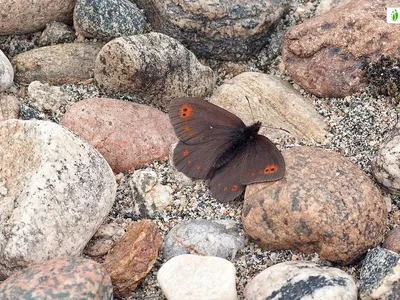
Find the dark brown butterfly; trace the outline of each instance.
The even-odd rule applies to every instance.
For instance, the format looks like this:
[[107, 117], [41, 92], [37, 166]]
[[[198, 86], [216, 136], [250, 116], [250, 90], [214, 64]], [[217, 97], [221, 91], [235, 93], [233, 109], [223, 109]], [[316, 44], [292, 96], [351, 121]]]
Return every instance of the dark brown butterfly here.
[[264, 136], [257, 134], [262, 124], [258, 121], [250, 126], [246, 126], [241, 119], [226, 110], [199, 98], [184, 97], [172, 100], [169, 109], [169, 117], [179, 141], [174, 151], [173, 160], [175, 167], [189, 177], [197, 179], [210, 179], [210, 189], [214, 197], [221, 202], [225, 202], [233, 200], [243, 192], [247, 184], [259, 182], [280, 180], [284, 175], [285, 164], [282, 154], [270, 140]]

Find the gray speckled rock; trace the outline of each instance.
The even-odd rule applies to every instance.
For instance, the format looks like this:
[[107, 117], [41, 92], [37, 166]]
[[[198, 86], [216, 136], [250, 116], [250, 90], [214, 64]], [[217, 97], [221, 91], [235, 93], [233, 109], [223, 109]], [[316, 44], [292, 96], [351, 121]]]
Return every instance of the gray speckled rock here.
[[313, 147], [294, 147], [283, 152], [286, 165], [286, 172], [284, 178], [276, 182], [254, 184], [247, 186], [244, 200], [242, 219], [245, 232], [266, 250], [289, 249], [310, 253], [316, 252], [324, 259], [344, 264], [350, 263], [362, 255], [369, 249], [379, 244], [384, 237], [387, 221], [387, 206], [380, 192], [365, 173], [347, 158], [336, 152]]
[[248, 57], [255, 54], [267, 43], [270, 31], [289, 7], [289, 1], [285, 0], [278, 1], [260, 0], [233, 1], [229, 0], [189, 0], [185, 1], [175, 0], [135, 0], [139, 7], [143, 8], [149, 21], [155, 30], [166, 34], [179, 40], [197, 55], [204, 57], [213, 57], [217, 59], [232, 60], [248, 59]]
[[0, 92], [2, 92], [8, 89], [12, 84], [14, 77], [14, 71], [12, 66], [10, 62], [3, 52], [0, 49]]
[[245, 299], [250, 300], [281, 299], [295, 299], [332, 300], [357, 300], [357, 287], [353, 278], [342, 270], [335, 268], [322, 266], [311, 262], [292, 261], [278, 264], [268, 268], [259, 274], [248, 283], [244, 292]]
[[197, 254], [221, 257], [230, 260], [235, 258], [237, 251], [241, 250], [245, 245], [245, 240], [243, 236], [240, 236], [234, 222], [227, 220], [194, 220], [189, 222], [185, 222], [174, 227], [167, 235], [164, 242], [164, 258], [168, 260], [175, 256], [183, 254]]
[[97, 57], [95, 67], [95, 79], [102, 88], [108, 92], [119, 92], [132, 94], [159, 107], [167, 107], [171, 99], [183, 96], [193, 96], [204, 97], [209, 95], [214, 88], [215, 80], [213, 72], [209, 67], [202, 65], [192, 53], [176, 40], [160, 33], [151, 33], [126, 37], [122, 37], [112, 40], [104, 46]]
[[373, 249], [368, 253], [363, 262], [360, 273], [360, 279], [359, 283], [360, 289], [360, 298], [364, 300], [377, 299], [387, 299], [389, 300], [400, 299], [400, 256], [396, 253], [389, 250], [378, 247]]
[[69, 100], [69, 97], [67, 93], [61, 90], [60, 86], [51, 86], [47, 84], [43, 84], [38, 81], [34, 81], [28, 85], [28, 100], [29, 101], [25, 102], [38, 111], [56, 113], [60, 113], [60, 108], [66, 106]]
[[71, 43], [74, 41], [75, 37], [75, 33], [72, 27], [60, 22], [53, 22], [48, 24], [47, 24], [45, 29], [42, 33], [39, 40], [39, 44], [40, 46], [44, 46], [63, 43]]
[[101, 265], [91, 260], [82, 258], [71, 258], [67, 259], [58, 259], [47, 261], [42, 264], [38, 264], [16, 273], [0, 284], [0, 291], [1, 299], [18, 299], [22, 300], [39, 299], [73, 299], [104, 300], [113, 299], [113, 289], [110, 277]]
[[400, 128], [399, 122], [381, 146], [379, 150], [376, 154], [372, 162], [372, 172], [376, 180], [386, 189], [390, 192], [396, 195], [400, 195]]
[[107, 216], [114, 202], [116, 193], [116, 184], [113, 172], [102, 156], [92, 147], [61, 126], [52, 122], [9, 120], [0, 123], [0, 183], [1, 187], [0, 198], [0, 278], [8, 276], [13, 272], [33, 264], [42, 262], [49, 259], [81, 254], [85, 246]]
[[12, 95], [8, 95], [0, 94], [0, 122], [9, 119], [18, 119], [19, 117], [20, 109], [20, 105], [19, 101], [16, 97]]
[[145, 26], [145, 18], [142, 13], [135, 4], [127, 0], [104, 0], [100, 1], [82, 0], [77, 0], [74, 11], [74, 27], [78, 33], [86, 37], [105, 39], [109, 39], [117, 37], [143, 33]]

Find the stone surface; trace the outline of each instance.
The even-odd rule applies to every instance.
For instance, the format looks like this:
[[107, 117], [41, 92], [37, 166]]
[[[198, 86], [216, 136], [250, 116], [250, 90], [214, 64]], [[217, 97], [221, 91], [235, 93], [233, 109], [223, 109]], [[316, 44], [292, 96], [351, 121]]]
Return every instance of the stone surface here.
[[38, 31], [44, 28], [46, 24], [55, 21], [72, 21], [72, 15], [75, 3], [75, 0], [39, 0], [35, 1], [25, 0], [2, 0], [0, 7], [0, 35], [24, 34]]
[[0, 122], [3, 121], [10, 119], [18, 119], [20, 111], [20, 105], [19, 101], [15, 96], [11, 95], [0, 94]]
[[385, 238], [385, 240], [383, 244], [383, 247], [399, 254], [400, 254], [400, 227], [396, 227], [396, 228], [390, 231]]
[[44, 83], [48, 83], [58, 85], [69, 83], [76, 83], [87, 80], [93, 77], [93, 72], [96, 56], [103, 45], [102, 43], [91, 43], [73, 43], [50, 46], [43, 47], [27, 51], [17, 55], [12, 59], [12, 63], [15, 69], [15, 81], [22, 84], [28, 84], [36, 80]]
[[25, 102], [35, 109], [44, 112], [56, 113], [60, 113], [60, 108], [65, 107], [69, 100], [69, 95], [65, 92], [63, 92], [59, 86], [51, 86], [48, 84], [43, 84], [38, 81], [34, 81], [28, 85], [28, 100], [29, 101]]
[[0, 92], [2, 92], [6, 90], [12, 85], [14, 77], [14, 71], [12, 66], [10, 62], [3, 52], [0, 49]]
[[100, 299], [104, 300], [108, 299], [112, 299], [113, 290], [110, 278], [102, 266], [91, 260], [82, 258], [71, 258], [67, 259], [52, 260], [32, 266], [22, 271], [16, 273], [0, 284], [0, 294], [2, 299], [19, 299], [23, 300], [38, 299]]
[[365, 1], [352, 1], [331, 10], [327, 13], [310, 19], [288, 30], [283, 41], [282, 58], [292, 79], [308, 92], [321, 97], [343, 97], [364, 89], [366, 83], [363, 68], [363, 61], [366, 57], [371, 61], [376, 61], [383, 55], [399, 59], [400, 55], [398, 51], [400, 44], [398, 37], [398, 28], [386, 22], [386, 7], [391, 7], [393, 2], [386, 0], [367, 0]]
[[106, 98], [95, 98], [84, 100], [76, 103], [69, 108], [61, 120], [61, 124], [95, 147], [105, 158], [115, 172], [117, 173], [136, 169], [141, 167], [145, 164], [158, 159], [166, 159], [168, 156], [169, 147], [176, 139], [171, 125], [166, 114], [148, 106], [124, 101]]
[[272, 75], [254, 72], [245, 72], [227, 81], [216, 89], [209, 101], [230, 111], [242, 119], [248, 126], [256, 121], [261, 121], [263, 126], [259, 133], [267, 136], [272, 139], [279, 138], [286, 133], [278, 128], [286, 129], [291, 136], [298, 138], [321, 141], [325, 139], [326, 132], [324, 129], [326, 126], [322, 117], [316, 112], [315, 108], [311, 102], [303, 97], [287, 83]]
[[104, 266], [113, 281], [114, 292], [117, 297], [128, 297], [136, 288], [138, 284], [147, 274], [151, 269], [158, 256], [159, 251], [162, 245], [162, 238], [157, 226], [149, 220], [142, 220], [128, 227], [125, 234], [115, 245], [107, 255], [104, 262]]
[[335, 152], [312, 147], [295, 147], [284, 152], [286, 167], [285, 177], [277, 182], [254, 184], [247, 186], [245, 195], [242, 219], [245, 232], [266, 250], [288, 249], [297, 250], [306, 253], [318, 253], [320, 258], [343, 264], [351, 263], [370, 248], [380, 243], [384, 237], [387, 221], [387, 206], [379, 191], [362, 171], [348, 159]]
[[199, 256], [188, 254], [183, 254], [175, 257], [171, 259], [162, 266], [158, 272], [157, 279], [162, 290], [167, 299], [172, 300], [181, 300], [179, 299], [192, 300], [204, 299], [213, 300], [236, 300], [237, 296], [235, 282], [235, 268], [233, 264], [226, 260], [221, 258], [209, 256]]
[[342, 6], [351, 2], [353, 0], [322, 0], [318, 5], [316, 11], [315, 10], [315, 15], [319, 15], [323, 13], [327, 12], [336, 7], [338, 7]]
[[101, 256], [106, 255], [120, 238], [124, 235], [125, 231], [124, 226], [118, 223], [108, 223], [106, 224], [102, 224], [93, 236], [89, 242], [86, 246], [84, 250], [84, 254], [93, 257], [97, 257]]
[[383, 188], [396, 195], [400, 195], [400, 163], [399, 165], [400, 157], [400, 125], [398, 122], [396, 126], [393, 130], [389, 135], [383, 144], [381, 145], [372, 162], [372, 172], [374, 176], [377, 181]]
[[172, 190], [170, 186], [161, 184], [160, 181], [161, 181], [156, 172], [147, 170], [136, 170], [129, 181], [132, 193], [132, 197], [134, 201], [133, 212], [137, 215], [143, 218], [154, 215], [155, 211], [162, 212], [172, 201]]
[[260, 273], [247, 284], [244, 293], [244, 299], [260, 300], [265, 299], [306, 299], [321, 300], [332, 299], [339, 300], [343, 299], [350, 300], [357, 300], [357, 287], [353, 278], [345, 272], [339, 269], [330, 267], [322, 266], [314, 263], [302, 261], [292, 261], [277, 264], [268, 268]]
[[159, 107], [168, 107], [170, 100], [183, 96], [196, 96], [203, 97], [208, 95], [212, 92], [215, 82], [213, 71], [200, 63], [194, 55], [176, 40], [160, 33], [153, 33], [117, 38], [106, 44], [100, 52], [96, 60], [95, 69], [95, 78], [99, 85], [107, 92], [120, 92], [132, 94]]
[[164, 244], [163, 255], [166, 260], [168, 260], [175, 256], [186, 254], [195, 254], [199, 255], [220, 257], [229, 260], [234, 260], [238, 251], [244, 248], [245, 244], [245, 240], [243, 236], [240, 236], [237, 228], [235, 228], [235, 222], [228, 220], [191, 220], [193, 221], [184, 222], [173, 227], [165, 238]]
[[61, 22], [52, 22], [48, 24], [47, 24], [40, 37], [39, 41], [39, 45], [41, 46], [45, 46], [64, 43], [71, 43], [74, 41], [75, 37], [75, 33], [71, 27]]
[[135, 4], [127, 0], [104, 0], [100, 1], [82, 0], [77, 0], [74, 11], [74, 26], [77, 32], [82, 35], [89, 38], [110, 39], [121, 36], [128, 36], [143, 33], [145, 28], [145, 17]]
[[272, 1], [254, 0], [240, 1], [218, 0], [196, 1], [192, 0], [186, 1], [171, 0], [167, 1], [159, 0], [137, 0], [136, 2], [145, 12], [148, 19], [155, 31], [161, 32], [180, 41], [198, 56], [227, 60], [245, 60], [259, 51], [267, 42], [271, 31], [276, 23], [289, 8], [290, 1]]
[[83, 249], [108, 214], [114, 202], [116, 193], [116, 183], [112, 171], [102, 156], [90, 146], [54, 122], [9, 120], [0, 123], [0, 202], [0, 278], [4, 278], [17, 270], [49, 259], [82, 254]]
[[400, 299], [400, 270], [399, 255], [392, 251], [377, 247], [371, 250], [367, 255], [364, 260], [361, 268], [359, 285], [360, 289], [360, 299], [364, 300], [375, 299]]

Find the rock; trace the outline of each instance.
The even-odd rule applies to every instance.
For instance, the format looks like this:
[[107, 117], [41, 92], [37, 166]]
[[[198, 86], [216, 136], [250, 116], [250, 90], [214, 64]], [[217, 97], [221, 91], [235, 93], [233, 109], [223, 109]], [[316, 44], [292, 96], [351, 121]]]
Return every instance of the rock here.
[[52, 22], [48, 24], [47, 24], [40, 37], [39, 41], [39, 45], [43, 47], [44, 46], [66, 43], [71, 43], [73, 42], [75, 38], [75, 34], [72, 28], [69, 26], [63, 23], [59, 22]]
[[65, 92], [63, 92], [59, 86], [51, 86], [48, 84], [43, 84], [38, 81], [34, 81], [28, 85], [28, 99], [27, 104], [28, 104], [35, 109], [42, 112], [46, 112], [55, 114], [59, 114], [61, 113], [60, 109], [66, 106], [69, 102], [69, 95]]
[[248, 283], [244, 291], [244, 298], [253, 300], [270, 299], [276, 298], [283, 299], [311, 299], [315, 300], [336, 299], [357, 300], [357, 287], [353, 278], [342, 270], [335, 268], [323, 266], [314, 263], [303, 261], [291, 261], [277, 264], [268, 268], [259, 274]]
[[353, 0], [322, 0], [318, 5], [316, 11], [315, 10], [315, 15], [317, 16], [321, 14], [331, 10], [333, 8], [342, 6], [351, 2]]
[[156, 172], [147, 170], [136, 170], [133, 174], [129, 182], [132, 192], [132, 197], [134, 200], [134, 205], [133, 210], [135, 214], [143, 218], [150, 216], [153, 216], [156, 211], [161, 212], [172, 202], [172, 189], [167, 185], [161, 184]]
[[378, 0], [380, 1], [368, 0], [364, 1], [350, 1], [346, 4], [331, 10], [327, 13], [308, 20], [292, 28], [286, 33], [283, 41], [282, 58], [292, 79], [308, 92], [321, 97], [343, 97], [363, 90], [366, 85], [365, 75], [363, 68], [365, 56], [371, 61], [377, 61], [382, 55], [399, 59], [400, 55], [398, 51], [400, 44], [398, 37], [398, 28], [386, 22], [386, 7], [390, 7], [390, 1]]
[[0, 35], [9, 35], [30, 33], [38, 31], [44, 28], [46, 24], [55, 21], [71, 21], [75, 2], [75, 0], [39, 0], [35, 1], [25, 0], [21, 0], [17, 1], [13, 0], [2, 0], [1, 4], [0, 25]]
[[215, 0], [205, 1], [180, 1], [174, 0], [166, 2], [161, 0], [137, 0], [136, 2], [145, 12], [148, 19], [155, 31], [161, 32], [180, 41], [198, 56], [214, 58], [224, 60], [244, 60], [260, 51], [268, 41], [270, 33], [279, 19], [284, 15], [289, 8], [290, 1], [265, 1], [259, 0], [237, 1], [219, 1]]
[[371, 250], [364, 259], [360, 272], [360, 279], [359, 283], [360, 293], [359, 295], [361, 300], [374, 299], [400, 299], [400, 270], [399, 255], [391, 251], [378, 247]]
[[[287, 83], [272, 75], [254, 72], [246, 72], [239, 75], [219, 86], [210, 98], [210, 102], [222, 107], [232, 112], [241, 118], [248, 126], [256, 121], [262, 121], [263, 127], [259, 132], [273, 139], [281, 137], [284, 132], [279, 127], [289, 131], [291, 136], [304, 139], [322, 141], [325, 139], [326, 132], [324, 129], [326, 126], [323, 119], [316, 111], [312, 103], [303, 97]], [[274, 129], [268, 128], [269, 127], [274, 127]]]
[[95, 59], [103, 44], [101, 43], [69, 43], [43, 47], [27, 51], [13, 57], [12, 63], [15, 69], [15, 81], [22, 84], [28, 84], [36, 80], [44, 83], [48, 83], [58, 85], [69, 83], [76, 83], [90, 79], [93, 75]]
[[142, 13], [135, 4], [127, 0], [105, 0], [101, 1], [77, 0], [74, 11], [74, 26], [77, 32], [85, 37], [103, 39], [111, 39], [116, 37], [133, 35], [143, 33], [145, 28], [145, 18]]
[[385, 238], [385, 240], [383, 244], [383, 247], [399, 254], [400, 254], [400, 227], [396, 227], [395, 229], [391, 230]]
[[[2, 92], [6, 90], [12, 85], [14, 77], [14, 71], [12, 66], [10, 62], [3, 52], [0, 49], [0, 92]], [[1, 25], [1, 20], [0, 23]]]
[[226, 260], [221, 258], [209, 256], [199, 256], [188, 254], [183, 254], [175, 257], [166, 262], [159, 270], [157, 276], [158, 283], [167, 299], [172, 300], [178, 300], [182, 299], [189, 300], [207, 299], [230, 300], [237, 300], [235, 280], [235, 268], [233, 264]]
[[399, 163], [400, 157], [400, 125], [399, 122], [389, 135], [376, 154], [372, 162], [372, 172], [375, 178], [380, 185], [391, 193], [395, 195], [400, 195], [400, 167]]
[[183, 96], [196, 96], [203, 97], [207, 96], [212, 92], [215, 82], [213, 71], [199, 62], [195, 56], [176, 40], [165, 35], [153, 32], [153, 33], [118, 38], [111, 41], [104, 46], [97, 57], [95, 67], [95, 79], [104, 90], [111, 93], [119, 92], [132, 94], [159, 107], [168, 107], [170, 100]]
[[139, 168], [148, 163], [157, 159], [167, 159], [170, 146], [176, 139], [169, 121], [168, 116], [164, 113], [148, 106], [124, 101], [106, 98], [93, 98], [77, 102], [71, 106], [61, 120], [61, 124], [72, 131], [95, 147], [105, 158], [115, 173], [132, 170]]
[[6, 277], [15, 271], [49, 259], [81, 254], [85, 246], [109, 213], [116, 197], [116, 183], [112, 171], [102, 156], [89, 145], [54, 122], [9, 120], [0, 123], [0, 181], [3, 187], [0, 199], [0, 250], [0, 278]]
[[312, 147], [295, 147], [284, 152], [286, 167], [285, 177], [277, 182], [254, 184], [247, 186], [244, 201], [242, 219], [245, 232], [266, 250], [289, 249], [309, 253], [317, 252], [320, 258], [343, 264], [350, 264], [370, 248], [380, 243], [385, 233], [387, 221], [387, 206], [381, 194], [368, 177], [354, 164], [348, 159], [335, 152]]
[[110, 223], [106, 224], [102, 224], [96, 232], [92, 238], [86, 246], [84, 250], [84, 254], [93, 257], [97, 257], [102, 256], [107, 254], [115, 244], [125, 233], [124, 227], [120, 224], [116, 223]]
[[113, 299], [113, 290], [110, 277], [101, 265], [91, 260], [82, 258], [69, 258], [67, 259], [57, 259], [44, 262], [30, 267], [14, 274], [0, 284], [0, 295], [2, 295], [2, 299], [19, 299], [23, 300], [34, 299], [61, 299]]
[[164, 244], [163, 255], [166, 260], [168, 260], [176, 256], [184, 254], [195, 254], [199, 255], [220, 257], [229, 260], [234, 260], [238, 251], [244, 248], [245, 244], [245, 240], [243, 236], [240, 236], [238, 230], [235, 226], [235, 222], [228, 220], [191, 220], [193, 221], [184, 222], [172, 228], [165, 238]]
[[149, 220], [142, 220], [128, 227], [125, 234], [116, 244], [108, 254], [105, 259], [104, 266], [113, 281], [114, 292], [117, 297], [128, 297], [136, 288], [138, 284], [148, 273], [151, 269], [158, 256], [159, 251], [162, 245], [162, 238], [157, 226]]
[[3, 121], [10, 119], [19, 119], [20, 105], [19, 101], [15, 96], [11, 95], [0, 94], [0, 122]]

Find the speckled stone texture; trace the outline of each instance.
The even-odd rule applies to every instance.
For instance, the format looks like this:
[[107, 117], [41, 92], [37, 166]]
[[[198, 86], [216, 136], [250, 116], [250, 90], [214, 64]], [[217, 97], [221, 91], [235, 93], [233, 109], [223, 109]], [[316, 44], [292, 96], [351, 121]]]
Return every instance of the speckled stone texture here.
[[12, 66], [10, 62], [4, 53], [0, 50], [0, 92], [2, 92], [6, 90], [12, 85], [14, 77], [14, 71]]
[[61, 126], [52, 122], [33, 120], [29, 121], [15, 120], [0, 121], [0, 280], [25, 267], [54, 258], [79, 255], [110, 211], [116, 197], [116, 184], [113, 172], [102, 156], [92, 147]]
[[104, 98], [93, 98], [77, 102], [69, 108], [60, 123], [96, 148], [104, 157], [115, 173], [132, 170], [142, 167], [145, 164], [157, 159], [167, 159], [169, 152], [170, 145], [176, 141], [172, 127], [166, 114], [158, 110], [148, 106], [114, 99]]
[[372, 172], [375, 178], [380, 185], [385, 189], [391, 193], [396, 195], [400, 195], [400, 122], [396, 126], [386, 139], [384, 143], [381, 145], [372, 162]]
[[16, 273], [0, 284], [0, 299], [18, 299], [22, 300], [41, 299], [83, 299], [104, 300], [113, 299], [113, 290], [110, 278], [102, 266], [91, 260], [80, 258], [71, 258], [67, 259], [51, 260], [40, 264], [32, 266], [22, 271]]
[[78, 33], [86, 37], [105, 39], [110, 39], [121, 36], [125, 36], [143, 33], [145, 28], [145, 18], [142, 13], [135, 4], [127, 0], [104, 0], [100, 1], [84, 0], [77, 0], [74, 11], [74, 27]]
[[15, 70], [15, 81], [24, 84], [28, 84], [33, 81], [37, 80], [43, 83], [48, 83], [58, 85], [69, 83], [76, 83], [87, 80], [93, 77], [93, 73], [96, 57], [103, 45], [102, 43], [69, 43], [43, 47], [27, 51], [17, 55], [11, 60]]
[[179, 40], [198, 56], [227, 60], [237, 60], [246, 59], [250, 56], [255, 54], [267, 43], [270, 31], [276, 23], [289, 8], [289, 1], [249, 0], [245, 1], [237, 0], [199, 0], [180, 1], [176, 0], [136, 0], [137, 5], [144, 9], [147, 18], [155, 30], [166, 34]]
[[164, 258], [168, 260], [175, 256], [185, 254], [194, 254], [207, 256], [214, 256], [224, 258], [228, 260], [234, 260], [238, 251], [240, 251], [245, 245], [245, 241], [244, 237], [239, 235], [238, 228], [235, 227], [235, 222], [228, 220], [192, 220], [192, 221], [180, 223], [170, 230], [165, 239], [163, 253]]
[[385, 240], [382, 246], [385, 248], [397, 253], [400, 254], [400, 226], [397, 227], [389, 232], [385, 238]]
[[168, 108], [171, 99], [183, 96], [193, 96], [204, 97], [210, 95], [214, 87], [215, 81], [213, 70], [201, 64], [194, 55], [175, 39], [160, 33], [152, 33], [118, 38], [111, 41], [104, 46], [97, 57], [95, 67], [95, 78], [101, 88], [108, 92], [119, 92], [132, 94], [158, 107]]
[[245, 299], [250, 300], [281, 299], [302, 299], [325, 300], [357, 300], [357, 287], [353, 278], [345, 272], [336, 268], [328, 267], [309, 262], [301, 261], [288, 262], [280, 263], [268, 268], [260, 273], [248, 283], [245, 289], [244, 294]]
[[11, 95], [0, 94], [0, 122], [9, 119], [18, 119], [20, 110], [20, 105], [19, 101], [15, 96]]
[[360, 299], [364, 300], [375, 299], [400, 299], [400, 256], [396, 253], [389, 250], [378, 247], [373, 249], [368, 253], [363, 262], [360, 273], [360, 279], [359, 283], [360, 289]]
[[142, 220], [128, 227], [125, 234], [116, 244], [107, 255], [104, 262], [104, 267], [110, 275], [113, 283], [115, 295], [119, 297], [128, 297], [136, 288], [138, 284], [150, 271], [154, 264], [157, 258], [162, 245], [162, 237], [157, 226], [149, 220]]
[[282, 58], [292, 79], [308, 92], [321, 97], [343, 97], [365, 89], [365, 80], [362, 68], [364, 58], [368, 57], [371, 61], [377, 61], [382, 54], [399, 60], [400, 56], [399, 50], [400, 43], [398, 26], [386, 22], [386, 7], [392, 7], [395, 2], [387, 0], [367, 0], [365, 1], [353, 1], [304, 22], [290, 29], [285, 35], [283, 42]]
[[37, 0], [33, 1], [29, 0], [2, 0], [0, 7], [0, 35], [22, 34], [26, 33], [35, 32], [44, 28], [46, 24], [55, 21], [72, 21], [72, 16], [75, 3], [75, 0]]
[[379, 191], [368, 177], [354, 164], [348, 159], [335, 152], [318, 148], [304, 147], [296, 147], [283, 152], [286, 164], [286, 172], [284, 178], [276, 182], [255, 184], [247, 186], [244, 202], [242, 220], [246, 233], [265, 249], [269, 250], [286, 249], [298, 250], [305, 253], [318, 253], [320, 258], [343, 264], [351, 263], [370, 248], [380, 243], [384, 237], [387, 221], [387, 206]]

